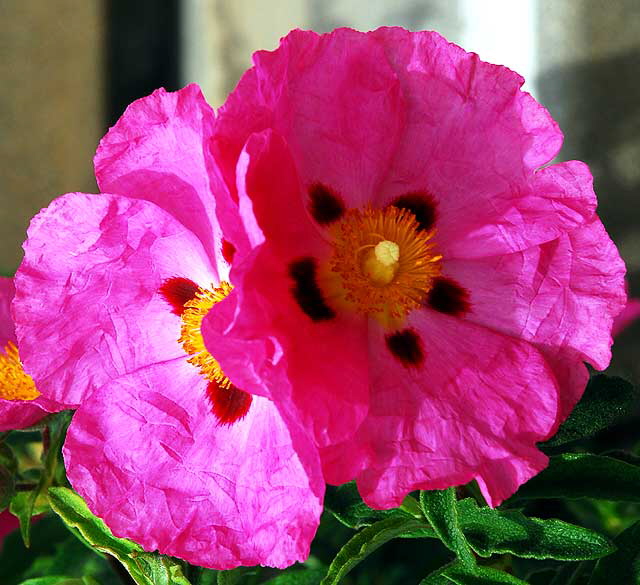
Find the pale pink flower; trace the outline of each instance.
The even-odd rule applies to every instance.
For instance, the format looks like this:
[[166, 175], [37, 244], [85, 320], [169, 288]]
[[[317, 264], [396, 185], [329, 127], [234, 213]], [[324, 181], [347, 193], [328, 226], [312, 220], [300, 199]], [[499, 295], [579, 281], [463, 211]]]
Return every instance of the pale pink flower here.
[[209, 308], [228, 293], [227, 268], [206, 163], [205, 145], [209, 139], [214, 115], [195, 85], [173, 94], [161, 90], [131, 105], [102, 141], [95, 159], [97, 180], [103, 195], [73, 194], [61, 196], [32, 220], [25, 246], [25, 259], [16, 276], [15, 316], [23, 361], [43, 395], [77, 408], [63, 450], [70, 483], [117, 536], [131, 538], [146, 547], [218, 569], [260, 564], [283, 567], [306, 558], [319, 520], [324, 487], [316, 448], [294, 418], [267, 398], [246, 394], [228, 380], [202, 342], [199, 323]]
[[583, 360], [602, 370], [609, 364], [612, 320], [624, 306], [624, 265], [595, 212], [596, 200], [588, 167], [577, 160], [548, 166], [562, 144], [562, 134], [545, 109], [521, 89], [522, 77], [503, 67], [487, 64], [434, 33], [385, 28], [366, 34], [344, 28], [325, 35], [292, 31], [274, 52], [260, 52], [219, 113], [210, 149], [229, 194], [217, 191], [217, 210], [225, 236], [236, 249], [230, 276], [235, 288], [203, 321], [203, 336], [228, 375], [247, 392], [293, 403], [319, 446], [326, 480], [336, 485], [355, 478], [366, 503], [379, 508], [396, 507], [411, 490], [443, 488], [477, 479], [490, 504], [497, 505], [548, 463], [535, 444], [551, 436], [579, 398], [589, 377]]

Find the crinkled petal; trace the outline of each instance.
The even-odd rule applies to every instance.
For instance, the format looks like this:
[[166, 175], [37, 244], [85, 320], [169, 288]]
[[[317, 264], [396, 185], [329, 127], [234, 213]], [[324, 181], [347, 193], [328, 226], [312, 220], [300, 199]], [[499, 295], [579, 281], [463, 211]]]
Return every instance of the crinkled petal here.
[[[160, 88], [151, 95], [133, 102], [120, 119], [101, 141], [94, 160], [97, 181], [101, 191], [152, 201], [170, 213], [201, 239], [215, 266], [225, 267], [220, 245], [220, 228], [215, 215], [215, 204], [205, 158], [215, 115], [196, 84], [192, 84], [176, 92], [167, 92]], [[227, 276], [223, 274], [216, 281]]]
[[25, 258], [15, 277], [16, 293], [13, 308], [22, 361], [42, 395], [69, 406], [75, 406], [92, 391], [113, 378], [146, 365], [174, 358], [185, 353], [177, 342], [180, 332], [180, 320], [157, 290], [169, 277], [184, 276], [205, 287], [215, 280], [215, 274], [199, 240], [171, 215], [150, 202], [111, 195], [68, 194], [56, 200], [33, 219], [24, 245]]
[[10, 309], [11, 302], [15, 293], [14, 283], [12, 278], [0, 277], [0, 349], [5, 347], [9, 341], [16, 342], [15, 331]]
[[91, 510], [102, 518], [117, 536], [131, 538], [147, 549], [184, 558], [192, 563], [218, 569], [227, 569], [240, 565], [265, 565], [281, 567], [306, 559], [319, 519], [324, 488], [316, 451], [294, 421], [285, 421], [271, 401], [255, 396], [246, 417], [228, 426], [217, 424], [205, 393], [207, 383], [184, 358], [144, 368], [107, 384], [81, 405], [71, 424], [64, 449], [65, 462], [72, 485], [86, 500]]
[[247, 72], [220, 111], [212, 151], [228, 183], [233, 185], [238, 156], [250, 134], [271, 128], [282, 135], [289, 144], [305, 190], [315, 183], [327, 184], [350, 205], [360, 205], [374, 197], [385, 174], [399, 140], [404, 108], [397, 77], [386, 61], [382, 46], [368, 35], [349, 29], [341, 29], [329, 35], [319, 35], [310, 31], [293, 31], [283, 39], [280, 48], [274, 52], [260, 51], [254, 55], [255, 67]]
[[[32, 401], [13, 401], [0, 399], [0, 431], [22, 429], [31, 426], [50, 412], [61, 410], [62, 406], [41, 396]], [[16, 343], [15, 329], [10, 309], [15, 292], [13, 278], [0, 277], [0, 353], [4, 352], [6, 345], [9, 341]]]
[[532, 345], [455, 318], [428, 310], [411, 314], [410, 325], [423, 341], [424, 361], [419, 365], [406, 367], [390, 353], [385, 338], [386, 332], [377, 327], [371, 327], [371, 368], [372, 394], [369, 414], [352, 442], [326, 450], [323, 456], [325, 476], [330, 483], [341, 482], [355, 473], [360, 492], [369, 505], [378, 508], [397, 507], [407, 493], [416, 489], [440, 489], [478, 479], [488, 501], [493, 507], [509, 496], [524, 482], [545, 467], [547, 458], [535, 448], [535, 443], [548, 437], [555, 422], [558, 405], [558, 387], [553, 374], [543, 357]]
[[[311, 427], [320, 445], [349, 437], [366, 414], [369, 396], [366, 320], [361, 316], [335, 312], [333, 317], [315, 321], [303, 311], [294, 294], [295, 285], [290, 274], [292, 263], [304, 258], [320, 262], [327, 254], [327, 246], [312, 228], [296, 196], [299, 187], [294, 167], [282, 138], [271, 132], [253, 135], [240, 156], [238, 190], [242, 219], [250, 234], [252, 224], [259, 223], [264, 236], [255, 240], [253, 249], [233, 264], [231, 278], [235, 288], [229, 297], [214, 307], [204, 319], [202, 330], [206, 345], [235, 384], [250, 392], [272, 397], [277, 400], [289, 399], [292, 391], [294, 401], [301, 407], [305, 423]], [[292, 388], [288, 379], [296, 380]]]
[[612, 340], [610, 333], [614, 317], [619, 314], [625, 304], [624, 280], [625, 266], [599, 219], [594, 217], [591, 222], [543, 245], [514, 254], [470, 260], [453, 260], [443, 263], [444, 271], [470, 292], [471, 310], [466, 318], [496, 330], [527, 340], [553, 351], [563, 348], [574, 350], [579, 358], [599, 369], [604, 369], [610, 361]]
[[0, 399], [0, 431], [4, 431], [22, 429], [31, 426], [50, 412], [41, 407], [38, 401], [13, 401]]

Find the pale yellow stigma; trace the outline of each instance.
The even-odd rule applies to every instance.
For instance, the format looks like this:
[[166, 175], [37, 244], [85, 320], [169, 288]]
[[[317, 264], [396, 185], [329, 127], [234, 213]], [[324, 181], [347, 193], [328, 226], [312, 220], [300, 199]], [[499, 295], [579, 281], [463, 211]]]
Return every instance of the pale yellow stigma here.
[[211, 290], [199, 288], [194, 298], [184, 304], [185, 309], [182, 315], [181, 337], [177, 340], [181, 343], [186, 353], [190, 355], [188, 361], [199, 369], [201, 374], [209, 380], [217, 382], [221, 388], [228, 388], [232, 385], [228, 378], [223, 372], [219, 364], [207, 350], [204, 343], [201, 331], [201, 325], [205, 316], [214, 305], [224, 299], [231, 291], [233, 287], [223, 280], [218, 287]]
[[330, 260], [330, 270], [340, 276], [338, 284], [329, 285], [331, 298], [340, 299], [355, 310], [377, 318], [380, 322], [389, 327], [396, 326], [412, 310], [424, 303], [435, 277], [439, 276], [441, 256], [434, 253], [433, 230], [422, 230], [412, 211], [391, 206], [384, 209], [373, 209], [369, 207], [362, 210], [354, 209], [348, 211], [340, 222], [332, 228], [333, 254]]
[[15, 344], [9, 341], [4, 349], [4, 354], [0, 352], [0, 399], [15, 401], [32, 401], [40, 396], [31, 377], [25, 373], [22, 364], [19, 359], [18, 350]]

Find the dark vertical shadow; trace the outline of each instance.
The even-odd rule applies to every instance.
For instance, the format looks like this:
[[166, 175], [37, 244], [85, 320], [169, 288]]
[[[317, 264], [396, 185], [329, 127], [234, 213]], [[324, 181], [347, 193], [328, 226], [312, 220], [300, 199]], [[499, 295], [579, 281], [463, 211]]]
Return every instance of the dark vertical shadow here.
[[105, 6], [106, 33], [105, 37], [106, 73], [106, 102], [105, 106], [106, 122], [108, 126], [113, 125], [129, 103], [152, 92], [155, 88], [164, 87], [169, 90], [178, 89], [180, 81], [180, 0], [137, 0], [133, 2], [129, 0], [106, 0]]

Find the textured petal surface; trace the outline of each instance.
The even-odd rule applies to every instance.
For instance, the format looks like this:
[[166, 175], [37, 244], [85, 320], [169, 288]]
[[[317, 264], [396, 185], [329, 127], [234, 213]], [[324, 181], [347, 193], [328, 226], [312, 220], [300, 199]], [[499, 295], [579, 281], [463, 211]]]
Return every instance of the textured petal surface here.
[[640, 317], [640, 299], [634, 299], [629, 299], [623, 310], [614, 320], [612, 334], [614, 337], [624, 330]]
[[425, 354], [424, 361], [419, 367], [406, 368], [388, 351], [383, 330], [372, 326], [370, 330], [372, 398], [369, 414], [352, 443], [328, 449], [323, 458], [325, 473], [330, 482], [341, 482], [355, 474], [361, 494], [369, 505], [379, 508], [398, 506], [407, 493], [416, 489], [440, 489], [478, 479], [490, 505], [496, 505], [514, 492], [518, 486], [545, 467], [547, 458], [535, 448], [535, 443], [546, 438], [555, 420], [558, 403], [558, 388], [544, 359], [531, 345], [460, 320], [428, 310], [411, 314], [410, 324], [422, 339]]
[[[324, 36], [294, 30], [273, 53], [260, 52], [217, 117], [211, 152], [231, 195], [219, 199], [225, 233], [238, 250], [230, 276], [237, 289], [204, 320], [205, 338], [226, 370], [244, 378], [256, 393], [292, 399], [320, 445], [326, 479], [335, 484], [356, 478], [368, 502], [376, 507], [396, 506], [407, 492], [418, 487], [444, 487], [476, 477], [492, 505], [502, 501], [547, 463], [534, 444], [552, 434], [582, 393], [588, 376], [583, 360], [603, 369], [610, 359], [611, 321], [622, 308], [624, 265], [596, 215], [591, 173], [584, 164], [573, 161], [543, 168], [558, 152], [563, 136], [546, 110], [520, 89], [523, 79], [508, 69], [487, 64], [434, 33], [385, 28], [367, 34], [341, 29]], [[384, 207], [402, 196], [417, 196], [429, 204], [443, 273], [471, 302], [455, 318], [427, 309], [413, 311], [407, 323], [419, 330], [427, 354], [417, 370], [398, 362], [376, 324], [340, 308], [340, 299], [324, 298], [335, 314], [325, 311], [314, 319], [295, 295], [295, 286], [287, 271], [295, 254], [311, 257], [322, 267], [332, 235], [313, 212], [313, 188], [318, 184], [346, 207]], [[331, 292], [320, 269], [306, 294]], [[276, 135], [291, 156], [275, 155]], [[400, 350], [421, 353], [400, 335]], [[271, 146], [259, 153], [267, 130], [272, 131]], [[356, 417], [348, 401], [362, 408]]]
[[256, 53], [254, 68], [248, 71], [221, 110], [211, 149], [230, 186], [234, 183], [236, 163], [248, 135], [270, 127], [282, 135], [288, 143], [300, 175], [302, 200], [306, 200], [310, 186], [319, 183], [329, 187], [349, 204], [355, 206], [370, 202], [381, 206], [404, 193], [428, 192], [437, 202], [441, 251], [450, 256], [486, 255], [516, 251], [549, 240], [589, 219], [596, 207], [589, 171], [580, 162], [532, 173], [556, 155], [562, 142], [562, 133], [543, 107], [520, 89], [523, 79], [508, 69], [483, 62], [433, 32], [412, 33], [398, 28], [383, 28], [368, 34], [342, 29], [323, 35], [295, 30], [286, 37], [277, 51]]
[[[47, 414], [63, 408], [41, 396], [33, 401], [13, 401], [0, 399], [0, 431], [21, 429], [32, 425]], [[4, 354], [4, 349], [8, 341], [16, 343], [14, 324], [10, 312], [10, 307], [15, 291], [12, 278], [0, 277], [0, 352]]]
[[[299, 186], [294, 167], [281, 138], [270, 132], [251, 137], [242, 153], [238, 184], [239, 206], [248, 234], [257, 221], [264, 236], [255, 239], [256, 247], [244, 257], [239, 252], [230, 273], [236, 288], [227, 299], [210, 311], [203, 323], [203, 335], [210, 350], [220, 362], [227, 375], [246, 391], [287, 400], [291, 391], [295, 402], [302, 404], [302, 416], [321, 445], [349, 437], [366, 414], [369, 396], [367, 372], [366, 321], [362, 317], [344, 314], [316, 323], [297, 304], [292, 291], [294, 284], [288, 271], [292, 262], [302, 257], [322, 258], [327, 252], [327, 247], [314, 230], [296, 196]], [[297, 381], [291, 388], [289, 377]]]
[[192, 84], [177, 92], [167, 92], [160, 88], [152, 94], [131, 104], [116, 124], [101, 141], [94, 160], [97, 181], [102, 192], [149, 200], [162, 207], [197, 235], [212, 258], [214, 266], [225, 266], [220, 247], [220, 229], [215, 216], [215, 200], [211, 193], [211, 186], [205, 158], [205, 147], [210, 137], [214, 114], [197, 85]]
[[246, 417], [230, 426], [220, 426], [212, 414], [205, 394], [206, 382], [184, 358], [146, 368], [107, 384], [77, 410], [69, 430], [64, 452], [69, 477], [74, 487], [87, 501], [92, 511], [102, 517], [117, 536], [132, 538], [146, 548], [181, 557], [193, 563], [219, 569], [258, 564], [281, 567], [306, 559], [319, 519], [324, 488], [316, 452], [290, 420], [287, 425], [273, 404], [266, 399], [256, 396]]
[[32, 220], [25, 246], [25, 258], [15, 278], [17, 292], [13, 307], [22, 361], [44, 396], [73, 407], [92, 391], [114, 377], [147, 365], [183, 355], [183, 351], [177, 340], [180, 334], [180, 320], [157, 291], [165, 279], [175, 276], [186, 276], [204, 287], [215, 281], [215, 275], [199, 240], [170, 215], [150, 202], [109, 195], [69, 194], [56, 200]]

